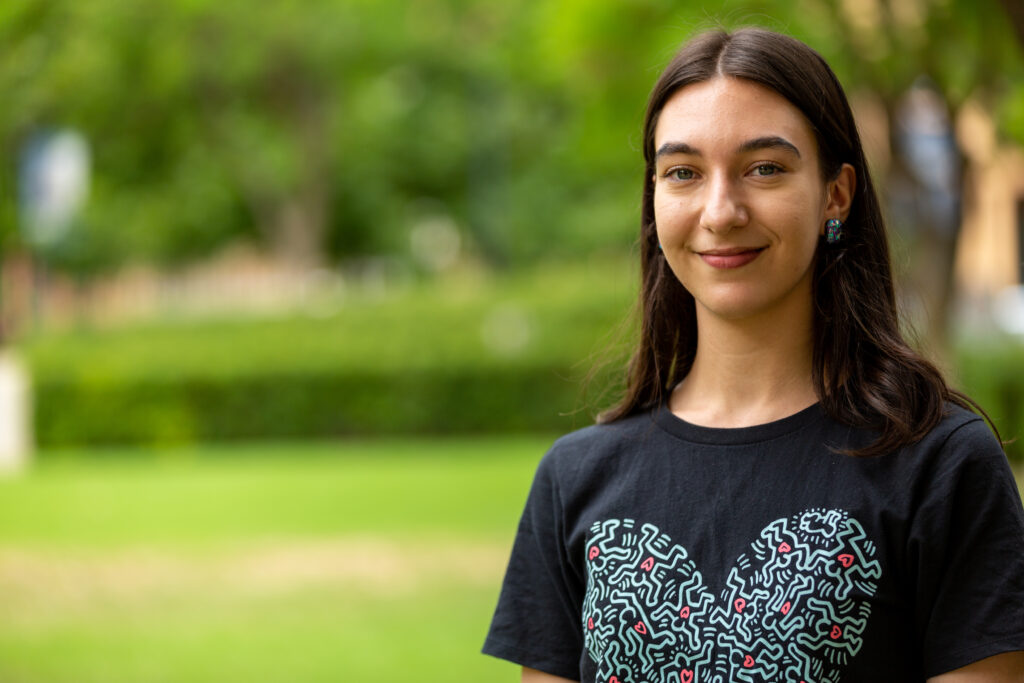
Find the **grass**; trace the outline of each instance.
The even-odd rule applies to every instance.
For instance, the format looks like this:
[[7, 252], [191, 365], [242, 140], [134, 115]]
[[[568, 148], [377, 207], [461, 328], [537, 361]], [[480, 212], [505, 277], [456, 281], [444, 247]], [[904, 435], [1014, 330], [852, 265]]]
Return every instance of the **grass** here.
[[511, 538], [536, 462], [551, 438], [502, 439], [242, 446], [163, 452], [158, 459], [124, 449], [75, 458], [73, 453], [47, 453], [25, 477], [0, 481], [0, 681], [32, 683], [110, 681], [513, 681], [514, 667], [478, 654], [496, 597]]
[[366, 533], [406, 537], [440, 533], [489, 538], [508, 535], [509, 523], [514, 523], [537, 459], [552, 438], [475, 439], [382, 441], [307, 445], [214, 446], [164, 451], [156, 458], [140, 450], [114, 450], [77, 457], [71, 452], [49, 453], [27, 478], [0, 483], [0, 543], [39, 544], [52, 547], [154, 544], [196, 545], [267, 538]]
[[154, 453], [128, 450], [44, 453], [35, 467], [23, 477], [0, 480], [0, 681], [6, 683], [309, 682], [349, 680], [363, 682], [512, 681], [519, 677], [515, 666], [477, 654], [493, 609], [513, 533], [536, 462], [552, 438], [524, 437], [203, 447]]

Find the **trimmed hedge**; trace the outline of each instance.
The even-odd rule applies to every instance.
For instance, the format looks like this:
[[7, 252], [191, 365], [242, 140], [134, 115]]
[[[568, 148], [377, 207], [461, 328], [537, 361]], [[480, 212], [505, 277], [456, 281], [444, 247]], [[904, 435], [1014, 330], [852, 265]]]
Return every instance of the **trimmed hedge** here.
[[[341, 303], [337, 312], [329, 317], [291, 316], [286, 318], [155, 323], [106, 331], [85, 331], [26, 340], [22, 347], [33, 370], [36, 440], [43, 447], [112, 444], [174, 444], [231, 439], [304, 438], [356, 435], [563, 431], [590, 423], [599, 405], [587, 402], [580, 383], [594, 365], [586, 360], [600, 351], [631, 306], [628, 271], [619, 261], [475, 283], [453, 281], [411, 290], [374, 303], [361, 299]], [[611, 365], [592, 382], [594, 387], [607, 386]], [[521, 337], [508, 347], [501, 334]]]
[[[366, 368], [339, 368], [330, 372], [284, 371], [231, 375], [190, 375], [147, 377], [146, 373], [64, 378], [41, 372], [35, 386], [37, 439], [42, 446], [121, 443], [174, 444], [231, 439], [300, 438], [351, 435], [420, 434], [543, 431], [563, 432], [589, 423], [601, 402], [600, 391], [609, 385], [613, 366], [594, 376], [589, 393], [581, 385], [587, 366], [558, 365], [516, 365], [511, 363], [489, 367], [416, 368], [398, 372]], [[1024, 458], [1024, 348], [962, 349], [959, 355], [961, 384], [995, 421], [1004, 439], [1019, 439], [1006, 447], [1015, 458]]]
[[550, 431], [564, 431], [591, 423], [592, 412], [583, 408], [579, 382], [569, 376], [570, 369], [541, 367], [529, 368], [451, 369], [390, 374], [370, 371], [349, 370], [318, 374], [267, 374], [231, 379], [184, 377], [176, 381], [123, 378], [103, 385], [51, 379], [37, 386], [36, 426], [39, 443], [45, 446], [122, 443], [174, 444], [234, 439], [325, 437], [329, 436]]
[[[25, 341], [23, 347], [34, 376], [36, 439], [42, 447], [112, 444], [177, 444], [234, 439], [308, 438], [336, 436], [547, 431], [562, 432], [591, 423], [594, 414], [609, 403], [606, 390], [618, 376], [624, 354], [611, 351], [609, 363], [597, 363], [631, 306], [628, 269], [620, 261], [482, 282], [469, 287], [459, 280], [418, 289], [375, 303], [349, 301], [333, 316], [153, 324], [122, 329], [47, 336]], [[962, 346], [957, 355], [958, 385], [981, 404], [997, 424], [1004, 439], [1024, 438], [1024, 344], [1007, 341]], [[500, 350], [488, 345], [484, 330], [495, 315], [521, 321], [530, 331], [520, 348]], [[1008, 454], [1024, 459], [1024, 440], [1007, 444]], [[582, 381], [595, 365], [600, 368], [586, 390]]]

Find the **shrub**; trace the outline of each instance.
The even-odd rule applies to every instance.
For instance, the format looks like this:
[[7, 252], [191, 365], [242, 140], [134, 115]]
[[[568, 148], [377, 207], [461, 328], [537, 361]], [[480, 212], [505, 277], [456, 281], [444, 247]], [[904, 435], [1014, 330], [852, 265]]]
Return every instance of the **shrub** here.
[[[233, 439], [312, 438], [329, 436], [566, 431], [588, 424], [611, 397], [602, 394], [619, 375], [624, 353], [612, 343], [631, 305], [630, 268], [621, 261], [605, 261], [482, 280], [455, 279], [398, 293], [378, 302], [355, 296], [327, 318], [298, 315], [277, 318], [175, 321], [37, 337], [22, 344], [34, 374], [36, 440], [43, 447], [109, 443], [174, 444]], [[1006, 341], [961, 345], [956, 360], [959, 384], [993, 417], [1005, 440], [1024, 436], [1024, 346]], [[1009, 442], [1007, 452], [1024, 459], [1024, 442]], [[582, 381], [595, 366], [599, 368], [588, 388]], [[600, 364], [607, 348], [609, 363]]]
[[1007, 453], [1016, 460], [1024, 460], [1024, 368], [1024, 344], [1007, 341], [978, 342], [961, 347], [957, 355], [957, 365], [960, 386], [985, 410], [995, 423], [1004, 441]]
[[[341, 303], [336, 313], [326, 317], [295, 315], [283, 318], [164, 322], [107, 330], [87, 330], [28, 339], [23, 345], [34, 375], [36, 438], [41, 447], [117, 443], [160, 444], [230, 439], [301, 438], [353, 435], [565, 431], [590, 422], [594, 410], [585, 410], [581, 381], [591, 368], [588, 360], [626, 314], [631, 296], [620, 263], [500, 278], [470, 287], [460, 280], [407, 291], [376, 302], [360, 298]], [[607, 382], [607, 368], [594, 386]]]

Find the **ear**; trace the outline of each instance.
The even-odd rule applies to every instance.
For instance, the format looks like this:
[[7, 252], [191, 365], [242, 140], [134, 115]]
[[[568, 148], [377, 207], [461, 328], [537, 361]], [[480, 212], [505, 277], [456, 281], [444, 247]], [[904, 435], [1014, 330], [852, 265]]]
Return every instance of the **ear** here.
[[845, 222], [849, 213], [856, 188], [856, 172], [853, 166], [846, 162], [841, 168], [836, 178], [827, 184], [827, 197], [825, 207], [825, 220], [836, 217]]

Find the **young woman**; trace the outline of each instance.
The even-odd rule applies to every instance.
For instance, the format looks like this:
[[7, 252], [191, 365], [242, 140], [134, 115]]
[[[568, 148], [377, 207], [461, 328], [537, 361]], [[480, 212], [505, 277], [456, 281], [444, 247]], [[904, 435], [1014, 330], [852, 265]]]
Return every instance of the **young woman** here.
[[965, 396], [949, 388], [936, 369], [907, 346], [899, 331], [885, 231], [851, 111], [836, 77], [818, 54], [795, 39], [758, 29], [703, 33], [684, 46], [653, 87], [644, 128], [645, 171], [641, 228], [642, 328], [624, 399], [593, 426], [563, 437], [541, 461], [521, 521], [485, 652], [523, 665], [522, 680], [615, 683], [914, 681], [1024, 682], [1024, 509], [1000, 444]]

